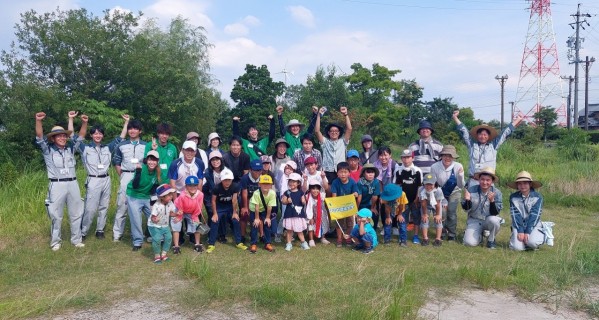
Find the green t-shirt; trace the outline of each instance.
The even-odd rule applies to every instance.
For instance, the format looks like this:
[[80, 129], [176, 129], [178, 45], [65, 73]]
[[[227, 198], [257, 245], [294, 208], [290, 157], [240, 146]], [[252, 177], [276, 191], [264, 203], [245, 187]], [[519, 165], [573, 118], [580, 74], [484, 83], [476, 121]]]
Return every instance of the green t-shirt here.
[[140, 175], [140, 180], [138, 188], [133, 188], [133, 181], [135, 178], [128, 184], [126, 194], [132, 198], [141, 199], [150, 199], [152, 189], [154, 185], [158, 183], [156, 172], [156, 170], [150, 173], [145, 163], [142, 167]]
[[[159, 164], [161, 171], [161, 180], [165, 183], [169, 181], [168, 176], [168, 169], [170, 165], [174, 160], [178, 158], [178, 151], [176, 147], [171, 143], [167, 141], [166, 147], [159, 144], [156, 150], [158, 153], [160, 158], [159, 160]], [[148, 152], [152, 150], [152, 142], [146, 144], [145, 146], [144, 159]]]
[[[255, 206], [259, 204], [259, 211], [261, 212], [265, 212], [266, 210], [262, 202], [260, 195], [262, 193], [260, 189], [257, 189], [253, 194], [250, 200], [250, 208], [248, 208], [252, 211], [255, 211]], [[264, 199], [267, 206], [272, 207], [273, 207], [277, 205], [276, 198], [276, 192], [271, 189], [268, 194], [269, 195], [264, 196]]]

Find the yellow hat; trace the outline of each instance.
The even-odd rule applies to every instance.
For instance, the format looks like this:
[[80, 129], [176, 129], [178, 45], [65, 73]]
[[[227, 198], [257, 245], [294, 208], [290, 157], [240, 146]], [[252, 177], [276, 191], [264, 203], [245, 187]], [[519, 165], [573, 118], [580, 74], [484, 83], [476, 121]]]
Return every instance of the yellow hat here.
[[259, 178], [259, 184], [273, 184], [273, 182], [272, 178], [268, 175], [261, 175]]

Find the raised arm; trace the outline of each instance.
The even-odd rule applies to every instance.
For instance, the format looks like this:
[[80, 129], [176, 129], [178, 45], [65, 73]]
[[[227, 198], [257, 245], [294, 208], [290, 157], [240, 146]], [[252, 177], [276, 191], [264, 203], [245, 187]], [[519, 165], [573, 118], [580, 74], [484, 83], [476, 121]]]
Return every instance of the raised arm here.
[[325, 109], [324, 107], [321, 107], [319, 112], [318, 112], [316, 116], [316, 120], [315, 125], [314, 132], [316, 136], [318, 141], [322, 144], [324, 141], [324, 137], [321, 132], [320, 130], [321, 120], [321, 115], [324, 113]]
[[46, 116], [47, 115], [43, 112], [39, 112], [35, 114], [35, 118], [36, 122], [35, 127], [36, 136], [38, 139], [42, 139], [43, 137], [43, 120]]
[[340, 112], [344, 115], [345, 119], [345, 128], [344, 139], [347, 144], [349, 144], [350, 138], [351, 138], [352, 128], [350, 119], [347, 108], [345, 107], [341, 107], [340, 110]]
[[239, 129], [239, 124], [240, 118], [236, 116], [232, 118], [232, 134], [235, 136], [240, 136]]
[[454, 110], [452, 117], [453, 121], [459, 126], [461, 123], [461, 122], [458, 117], [460, 112], [458, 111], [460, 110]]
[[84, 114], [80, 116], [82, 123], [79, 133], [79, 137], [82, 141], [85, 137], [87, 130], [89, 118], [87, 115]]
[[123, 126], [122, 130], [120, 134], [120, 137], [123, 139], [125, 139], [127, 133], [127, 129], [130, 118], [128, 114], [123, 114], [122, 117], [125, 120]]
[[318, 107], [316, 106], [312, 106], [312, 111], [313, 111], [306, 133], [313, 134], [315, 127], [316, 120], [318, 112]]
[[275, 132], [275, 123], [273, 115], [272, 114], [268, 116], [268, 119], [270, 123], [268, 141], [268, 145], [270, 145], [275, 138], [276, 133]]
[[74, 111], [69, 111], [68, 114], [68, 125], [67, 130], [71, 131], [71, 137], [75, 136], [74, 135], [74, 127], [73, 120], [78, 114], [78, 112]]
[[283, 120], [282, 114], [284, 109], [283, 108], [282, 106], [277, 106], [276, 109], [278, 115], [279, 131], [281, 137], [284, 137], [286, 132], [285, 131], [285, 126]]

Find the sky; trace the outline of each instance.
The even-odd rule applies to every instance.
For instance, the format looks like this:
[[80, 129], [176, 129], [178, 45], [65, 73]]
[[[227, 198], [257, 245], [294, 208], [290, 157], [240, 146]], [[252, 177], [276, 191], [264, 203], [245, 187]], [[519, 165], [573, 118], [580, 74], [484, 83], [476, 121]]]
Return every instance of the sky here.
[[[127, 10], [144, 13], [144, 17], [157, 19], [159, 25], [166, 27], [173, 17], [186, 17], [191, 24], [204, 27], [209, 41], [213, 46], [210, 51], [211, 74], [219, 81], [215, 86], [232, 105], [229, 97], [235, 79], [243, 74], [246, 64], [267, 65], [273, 79], [290, 85], [304, 83], [309, 75], [314, 75], [317, 67], [335, 65], [340, 74], [351, 73], [350, 65], [357, 62], [370, 69], [374, 63], [402, 71], [394, 79], [416, 80], [423, 89], [425, 102], [437, 97], [448, 98], [461, 107], [471, 107], [474, 111], [475, 117], [487, 121], [501, 118], [501, 86], [495, 77], [508, 75], [505, 85], [505, 120], [509, 121], [510, 101], [516, 101], [524, 48], [528, 32], [530, 13], [530, 2], [523, 0], [312, 0], [303, 1], [259, 0], [28, 0], [14, 1], [0, 0], [2, 7], [0, 14], [0, 49], [6, 50], [14, 39], [14, 26], [19, 20], [20, 13], [33, 9], [39, 13], [62, 9], [84, 8], [100, 16], [105, 9]], [[574, 76], [574, 65], [569, 63], [566, 40], [575, 33], [570, 25], [574, 20], [578, 1], [558, 0], [551, 3], [552, 20], [561, 76]], [[599, 59], [599, 2], [581, 3], [581, 13], [589, 13], [591, 17], [586, 18], [590, 25], [579, 31], [584, 40], [580, 54], [582, 61], [587, 56]], [[590, 69], [589, 103], [599, 103], [599, 65], [592, 65]], [[584, 107], [584, 67], [580, 66], [579, 109]], [[568, 95], [568, 81], [556, 82], [558, 94]], [[534, 104], [523, 103], [517, 107], [526, 113]], [[520, 87], [525, 88], [531, 77], [526, 77]]]

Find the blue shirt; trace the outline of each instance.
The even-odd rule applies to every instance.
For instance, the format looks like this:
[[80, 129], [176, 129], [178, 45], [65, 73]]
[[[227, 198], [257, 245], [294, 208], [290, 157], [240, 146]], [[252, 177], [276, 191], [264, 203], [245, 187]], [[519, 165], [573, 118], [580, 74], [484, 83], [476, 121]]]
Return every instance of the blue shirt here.
[[338, 178], [334, 180], [333, 181], [331, 185], [331, 193], [336, 195], [337, 196], [343, 196], [353, 194], [354, 192], [359, 193], [357, 184], [353, 179], [349, 178], [347, 183], [343, 184], [339, 178]]
[[[378, 241], [377, 237], [376, 232], [370, 223], [366, 223], [364, 226], [364, 228], [365, 232], [371, 236], [373, 241], [372, 242], [372, 247], [374, 248], [378, 245]], [[359, 230], [359, 226], [357, 223], [353, 228], [355, 229], [353, 230]]]
[[369, 182], [362, 178], [357, 182], [358, 194], [362, 195], [361, 201], [359, 204], [359, 208], [370, 208], [372, 204], [371, 200], [373, 196], [380, 196], [380, 183], [378, 179], [374, 179], [373, 181]]

